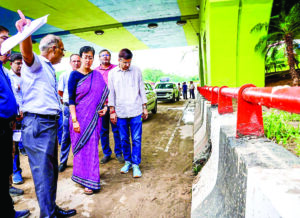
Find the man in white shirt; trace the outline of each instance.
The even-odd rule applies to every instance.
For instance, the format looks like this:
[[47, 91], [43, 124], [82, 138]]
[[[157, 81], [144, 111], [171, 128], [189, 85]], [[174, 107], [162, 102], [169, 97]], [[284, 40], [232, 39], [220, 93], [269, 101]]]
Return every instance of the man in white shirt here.
[[194, 91], [195, 87], [192, 80], [191, 82], [190, 80], [189, 90], [190, 94], [190, 98], [195, 99], [195, 96]]
[[[57, 91], [55, 70], [53, 64], [59, 63], [64, 55], [64, 45], [61, 38], [50, 34], [41, 39], [39, 46], [41, 55], [39, 56], [33, 52], [32, 40], [30, 36], [20, 43], [20, 50], [24, 61], [21, 72], [22, 78], [22, 108], [24, 116], [22, 126], [22, 141], [28, 155], [28, 158], [34, 182], [36, 194], [40, 208], [40, 217], [68, 217], [76, 215], [76, 210], [63, 210], [56, 205], [56, 198], [58, 174], [57, 129], [57, 125], [58, 115], [60, 111], [60, 102]], [[26, 19], [22, 13], [18, 11], [20, 15], [21, 19], [16, 22], [16, 27], [19, 32], [23, 31], [24, 26], [30, 25], [30, 20]]]
[[[121, 170], [121, 173], [127, 173], [132, 167], [133, 171], [133, 177], [138, 178], [142, 176], [139, 166], [141, 162], [141, 150], [142, 128], [142, 118], [146, 120], [148, 116], [147, 105], [147, 100], [141, 70], [135, 66], [131, 66], [131, 62], [133, 54], [129, 49], [122, 49], [119, 53], [119, 66], [115, 67], [108, 75], [108, 87], [110, 91], [108, 99], [108, 105], [110, 108], [110, 118], [112, 123], [117, 124], [119, 130], [125, 163]], [[129, 133], [131, 131], [132, 145], [131, 149]]]
[[[19, 116], [22, 117], [22, 111], [21, 107], [22, 103], [21, 80], [22, 54], [18, 53], [16, 53], [11, 55], [10, 60], [10, 65], [11, 67], [9, 75], [13, 92], [16, 99], [17, 104], [19, 108], [20, 114]], [[23, 155], [27, 155], [25, 150], [20, 140], [14, 140], [15, 150], [13, 164], [13, 183], [16, 184], [22, 184], [23, 182], [22, 174], [22, 170], [20, 167], [20, 161], [19, 156], [20, 154], [19, 149]], [[20, 134], [21, 128], [21, 121], [17, 121], [16, 124], [16, 130], [13, 131], [17, 132], [17, 130]]]
[[[67, 165], [67, 162], [71, 144], [70, 142], [69, 123], [69, 118], [70, 114], [69, 109], [69, 102], [68, 87], [68, 83], [69, 77], [71, 72], [65, 72], [60, 76], [58, 86], [58, 94], [62, 97], [63, 105], [63, 121], [61, 147], [60, 160], [59, 171], [62, 172], [66, 169]], [[81, 60], [79, 55], [77, 54], [72, 54], [70, 57], [70, 64], [72, 68], [72, 71], [79, 69], [81, 65]]]

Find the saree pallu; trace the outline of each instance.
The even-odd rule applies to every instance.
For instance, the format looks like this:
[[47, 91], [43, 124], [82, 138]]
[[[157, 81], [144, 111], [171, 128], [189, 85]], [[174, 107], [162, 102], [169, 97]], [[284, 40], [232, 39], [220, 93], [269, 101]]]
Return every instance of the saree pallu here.
[[76, 133], [73, 128], [72, 119], [69, 119], [70, 127], [70, 134], [72, 149], [74, 155], [73, 164], [73, 172], [72, 179], [73, 181], [93, 190], [100, 190], [100, 176], [98, 147], [99, 143], [101, 126], [101, 119], [98, 114], [98, 111], [101, 110], [109, 92], [105, 82], [101, 74], [96, 71], [92, 71], [78, 82], [76, 90], [76, 97], [75, 102], [76, 114], [80, 127], [80, 133]]

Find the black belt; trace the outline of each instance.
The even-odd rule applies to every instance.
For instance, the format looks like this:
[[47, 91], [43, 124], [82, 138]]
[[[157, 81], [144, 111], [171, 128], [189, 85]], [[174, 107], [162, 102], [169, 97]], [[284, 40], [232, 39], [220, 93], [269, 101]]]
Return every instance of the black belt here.
[[38, 117], [51, 120], [57, 120], [59, 119], [59, 115], [46, 115], [33, 113], [26, 112], [25, 111], [24, 116], [26, 116]]

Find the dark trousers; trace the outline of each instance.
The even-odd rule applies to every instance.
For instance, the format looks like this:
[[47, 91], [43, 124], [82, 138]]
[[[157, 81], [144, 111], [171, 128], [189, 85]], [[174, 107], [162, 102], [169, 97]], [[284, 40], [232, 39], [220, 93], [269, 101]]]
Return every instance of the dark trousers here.
[[104, 156], [111, 156], [112, 152], [109, 141], [109, 124], [111, 124], [115, 144], [114, 148], [114, 152], [116, 156], [116, 157], [121, 156], [122, 156], [122, 148], [120, 136], [119, 131], [117, 125], [114, 124], [110, 122], [110, 119], [109, 108], [107, 112], [102, 118], [102, 127], [100, 132], [101, 140], [101, 144]]
[[190, 89], [189, 92], [190, 90], [190, 98], [195, 99], [194, 89]]
[[187, 99], [187, 91], [183, 91], [183, 99]]
[[40, 217], [46, 218], [55, 217], [54, 213], [56, 205], [55, 200], [56, 202], [57, 181], [58, 177], [58, 162], [57, 139], [57, 129], [56, 120], [52, 119], [43, 118], [38, 116], [30, 115], [24, 115], [23, 123], [22, 128], [22, 141], [25, 149], [28, 155], [29, 162], [35, 186], [35, 190], [38, 201], [40, 208]]
[[70, 118], [69, 106], [63, 105], [63, 122], [62, 126], [63, 126], [62, 136], [61, 145], [60, 162], [62, 164], [67, 164], [67, 162], [71, 145], [69, 127], [69, 116]]
[[12, 137], [13, 133], [12, 128], [12, 121], [8, 119], [6, 119], [0, 118], [0, 132], [1, 150], [2, 154], [0, 159], [0, 163], [4, 170], [3, 174], [4, 178], [3, 182], [7, 184], [2, 186], [1, 197], [1, 202], [3, 202], [2, 206], [1, 207], [2, 211], [6, 214], [7, 217], [14, 217], [15, 213], [15, 212], [11, 196], [10, 197], [9, 190], [10, 185], [9, 182], [9, 178], [13, 171], [13, 163], [12, 152], [13, 144]]

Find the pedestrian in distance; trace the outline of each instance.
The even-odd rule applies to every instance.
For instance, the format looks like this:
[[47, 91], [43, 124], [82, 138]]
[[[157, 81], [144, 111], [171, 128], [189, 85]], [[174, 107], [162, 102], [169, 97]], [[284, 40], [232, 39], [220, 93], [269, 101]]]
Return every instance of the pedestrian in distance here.
[[61, 146], [60, 159], [59, 172], [63, 172], [66, 169], [67, 165], [68, 158], [71, 145], [70, 139], [69, 122], [70, 113], [69, 108], [69, 103], [68, 86], [68, 82], [71, 72], [76, 70], [80, 68], [81, 64], [81, 60], [79, 54], [72, 54], [70, 57], [70, 65], [72, 69], [72, 71], [65, 72], [60, 76], [58, 86], [58, 93], [62, 98], [63, 121], [62, 128], [62, 135]]
[[[131, 65], [133, 55], [131, 51], [125, 48], [119, 52], [119, 66], [115, 68], [109, 73], [108, 80], [108, 84], [110, 91], [108, 100], [108, 104], [110, 108], [110, 119], [112, 123], [117, 124], [119, 129], [125, 162], [125, 164], [121, 169], [121, 173], [128, 173], [130, 169], [133, 169], [133, 177], [138, 178], [142, 176], [139, 166], [141, 162], [142, 131], [142, 119], [148, 119], [147, 100], [141, 70], [137, 67]], [[130, 134], [132, 141], [132, 146], [130, 142]]]
[[193, 81], [190, 81], [189, 90], [190, 94], [190, 98], [195, 99], [195, 94], [194, 93], [195, 87]]
[[80, 49], [79, 53], [81, 60], [81, 67], [77, 70], [71, 73], [68, 83], [70, 118], [70, 135], [73, 154], [73, 171], [72, 180], [77, 183], [85, 187], [84, 189], [84, 193], [90, 195], [100, 190], [100, 180], [99, 159], [98, 148], [100, 137], [101, 125], [101, 120], [100, 116], [104, 116], [107, 111], [107, 106], [105, 103], [109, 92], [106, 84], [100, 72], [90, 69], [93, 63], [95, 51], [91, 46], [85, 46]]
[[178, 93], [179, 91], [178, 95], [179, 95], [178, 99], [180, 99], [180, 98], [182, 91], [181, 85], [182, 84], [178, 83]]
[[[40, 217], [69, 217], [76, 214], [76, 210], [64, 210], [56, 205], [56, 199], [58, 172], [57, 130], [57, 125], [58, 115], [60, 111], [60, 101], [57, 93], [56, 76], [53, 64], [59, 63], [64, 55], [64, 45], [60, 37], [49, 34], [41, 39], [39, 46], [40, 56], [36, 55], [33, 51], [32, 40], [30, 36], [20, 43], [20, 49], [24, 62], [21, 72], [22, 78], [22, 93], [23, 99], [22, 103], [23, 117], [22, 141], [28, 156], [29, 163], [35, 187], [36, 194], [40, 209]], [[21, 19], [16, 22], [16, 27], [19, 32], [22, 32], [25, 25], [30, 25], [30, 20], [26, 19], [22, 12], [18, 11]]]
[[[118, 127], [113, 123], [110, 120], [109, 107], [108, 110], [104, 116], [102, 118], [102, 126], [100, 134], [101, 142], [102, 149], [104, 156], [101, 160], [101, 163], [104, 164], [111, 160], [112, 151], [110, 147], [109, 136], [109, 123], [111, 126], [112, 130], [115, 144], [114, 148], [114, 152], [117, 159], [120, 163], [124, 163], [124, 161], [121, 143]], [[107, 85], [108, 81], [108, 76], [110, 71], [116, 67], [117, 66], [110, 63], [111, 59], [111, 53], [106, 49], [104, 49], [99, 52], [100, 66], [98, 66], [95, 70], [100, 72], [103, 77]]]
[[187, 97], [187, 90], [188, 88], [186, 82], [183, 82], [182, 88], [183, 92], [183, 99], [185, 99], [186, 101]]

